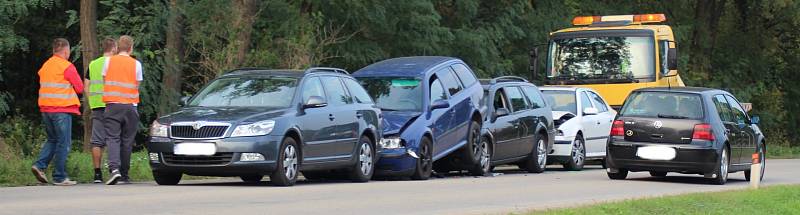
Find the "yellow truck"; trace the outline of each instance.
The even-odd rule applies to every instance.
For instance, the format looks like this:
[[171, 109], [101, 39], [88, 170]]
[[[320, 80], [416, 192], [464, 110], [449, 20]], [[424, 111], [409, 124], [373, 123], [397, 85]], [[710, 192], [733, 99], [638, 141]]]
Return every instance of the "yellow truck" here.
[[[670, 26], [656, 24], [667, 20], [664, 14], [641, 14], [639, 15], [590, 16], [574, 17], [572, 27], [550, 33], [546, 63], [545, 85], [573, 85], [591, 88], [598, 92], [613, 108], [618, 109], [632, 90], [647, 87], [666, 86], [685, 86], [677, 71], [677, 52], [674, 35]], [[536, 79], [536, 56], [532, 56], [534, 64], [531, 66]], [[537, 55], [538, 51], [532, 51], [532, 55]]]

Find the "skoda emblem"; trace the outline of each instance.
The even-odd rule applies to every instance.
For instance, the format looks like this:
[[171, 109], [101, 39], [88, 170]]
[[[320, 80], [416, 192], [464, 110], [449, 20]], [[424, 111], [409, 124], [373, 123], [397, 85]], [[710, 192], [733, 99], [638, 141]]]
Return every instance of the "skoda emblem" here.
[[195, 130], [198, 130], [203, 127], [205, 123], [201, 121], [197, 121], [199, 122], [195, 122], [192, 124], [192, 128]]
[[633, 131], [631, 130], [627, 130], [626, 133], [627, 136], [633, 136]]
[[653, 125], [656, 129], [658, 129], [662, 127], [663, 125], [664, 124], [660, 121], [655, 121]]

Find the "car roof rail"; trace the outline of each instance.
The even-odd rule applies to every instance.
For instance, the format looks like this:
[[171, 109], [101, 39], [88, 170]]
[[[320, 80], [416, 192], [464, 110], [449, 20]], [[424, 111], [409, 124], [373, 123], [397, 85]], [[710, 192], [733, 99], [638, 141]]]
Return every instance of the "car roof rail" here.
[[305, 73], [325, 72], [341, 73], [342, 74], [349, 75], [349, 74], [346, 70], [338, 68], [328, 67], [312, 67], [305, 70]]
[[528, 82], [528, 80], [524, 78], [516, 76], [502, 76], [500, 77], [494, 78], [490, 80], [490, 84], [493, 84], [501, 82], [510, 82], [514, 81], [521, 82]]

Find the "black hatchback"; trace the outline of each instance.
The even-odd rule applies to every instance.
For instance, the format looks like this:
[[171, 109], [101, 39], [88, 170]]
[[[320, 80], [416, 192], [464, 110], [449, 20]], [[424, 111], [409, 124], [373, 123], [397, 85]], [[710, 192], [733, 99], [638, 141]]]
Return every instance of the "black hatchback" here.
[[742, 105], [734, 96], [725, 91], [706, 88], [684, 87], [674, 88], [646, 88], [633, 91], [628, 97], [612, 126], [607, 152], [607, 174], [610, 179], [625, 179], [629, 171], [648, 171], [652, 176], [659, 177], [666, 176], [667, 172], [674, 172], [703, 175], [715, 184], [725, 184], [730, 172], [745, 171], [745, 179], [750, 181], [751, 154], [758, 153], [762, 163], [760, 171], [763, 178], [766, 145], [764, 136], [757, 126], [758, 117], [749, 117]]
[[177, 184], [183, 174], [205, 176], [238, 176], [246, 182], [260, 181], [267, 174], [273, 184], [283, 186], [293, 185], [301, 172], [309, 177], [333, 170], [348, 174], [355, 182], [367, 182], [373, 174], [376, 159], [376, 142], [381, 135], [380, 122], [380, 111], [360, 84], [343, 70], [332, 68], [311, 68], [304, 71], [252, 69], [241, 69], [230, 72], [212, 81], [188, 101], [180, 110], [157, 119], [150, 128], [150, 140], [146, 145], [154, 178], [158, 184]]

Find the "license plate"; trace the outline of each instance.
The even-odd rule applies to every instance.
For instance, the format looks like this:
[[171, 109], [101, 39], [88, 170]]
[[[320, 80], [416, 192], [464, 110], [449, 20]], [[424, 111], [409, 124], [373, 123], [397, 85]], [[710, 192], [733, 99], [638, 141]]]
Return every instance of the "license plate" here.
[[180, 143], [174, 145], [173, 153], [177, 155], [214, 155], [216, 152], [216, 147], [214, 143]]
[[636, 154], [639, 157], [643, 159], [654, 160], [673, 160], [676, 156], [676, 151], [673, 147], [657, 146], [644, 146], [638, 148]]

